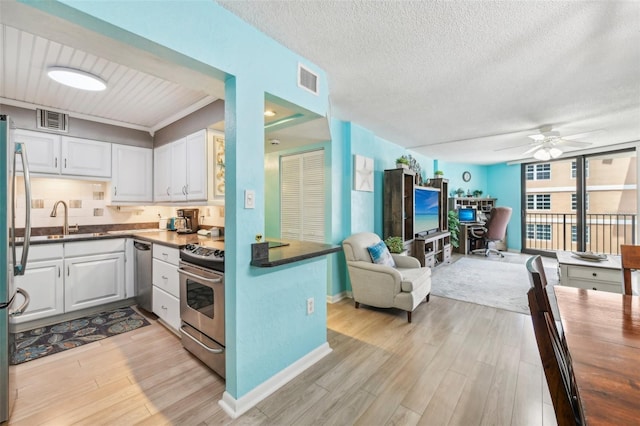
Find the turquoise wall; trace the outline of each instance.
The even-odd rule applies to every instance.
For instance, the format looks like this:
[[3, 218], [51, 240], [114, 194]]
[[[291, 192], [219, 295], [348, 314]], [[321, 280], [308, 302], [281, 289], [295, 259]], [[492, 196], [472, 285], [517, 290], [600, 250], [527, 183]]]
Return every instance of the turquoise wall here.
[[512, 207], [513, 213], [507, 229], [507, 242], [508, 250], [513, 251], [519, 251], [522, 249], [521, 228], [522, 224], [521, 209], [521, 165], [517, 165], [497, 164], [499, 165], [486, 166], [487, 171], [488, 185], [487, 189], [492, 196], [498, 198], [498, 205]]
[[[487, 166], [477, 165], [472, 165], [460, 163], [446, 162], [438, 159], [437, 163], [438, 169], [444, 171], [444, 178], [448, 179], [449, 183], [449, 192], [448, 196], [452, 196], [453, 192], [458, 188], [462, 188], [466, 194], [468, 189], [472, 192], [477, 189], [483, 191], [483, 196], [487, 196], [487, 194], [494, 196], [488, 189], [489, 185], [487, 171]], [[471, 180], [468, 182], [463, 182], [462, 175], [464, 171], [469, 171], [471, 175]]]
[[[26, 3], [110, 37], [169, 56], [174, 60], [192, 64], [188, 57], [201, 62], [204, 71], [225, 79], [226, 197], [225, 226], [226, 264], [227, 392], [237, 399], [313, 350], [326, 343], [326, 305], [316, 302], [316, 313], [306, 316], [306, 299], [313, 296], [318, 302], [326, 297], [327, 259], [320, 258], [285, 267], [265, 269], [250, 267], [250, 247], [256, 234], [265, 232], [265, 178], [263, 113], [265, 91], [325, 117], [328, 107], [328, 89], [325, 73], [313, 64], [278, 44], [210, 0], [149, 2], [143, 1], [110, 2], [66, 0], [44, 2], [22, 0]], [[302, 63], [319, 74], [320, 97], [297, 87], [297, 63]], [[254, 189], [256, 194], [256, 209], [243, 209], [243, 202], [245, 189]], [[255, 67], [256, 63], [269, 64], [269, 68]], [[161, 46], [170, 48], [180, 55], [173, 55]]]

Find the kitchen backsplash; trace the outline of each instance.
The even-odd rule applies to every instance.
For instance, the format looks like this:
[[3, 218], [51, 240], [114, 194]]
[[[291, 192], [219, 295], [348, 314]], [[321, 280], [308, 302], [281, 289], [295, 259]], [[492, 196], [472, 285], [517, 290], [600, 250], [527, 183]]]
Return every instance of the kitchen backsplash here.
[[[119, 208], [112, 206], [108, 206], [110, 182], [74, 180], [70, 179], [40, 178], [32, 176], [31, 227], [62, 227], [64, 219], [64, 207], [59, 205], [57, 217], [50, 217], [53, 206], [57, 200], [65, 201], [69, 207], [68, 216], [69, 225], [90, 225], [158, 222], [161, 217], [165, 218], [176, 216], [176, 209], [189, 207], [187, 206], [174, 207], [164, 206], [123, 206]], [[209, 226], [224, 227], [224, 206], [193, 206], [200, 209], [201, 224]], [[25, 204], [23, 180], [19, 176], [17, 185], [16, 204], [16, 226], [20, 228], [24, 227], [24, 220]]]

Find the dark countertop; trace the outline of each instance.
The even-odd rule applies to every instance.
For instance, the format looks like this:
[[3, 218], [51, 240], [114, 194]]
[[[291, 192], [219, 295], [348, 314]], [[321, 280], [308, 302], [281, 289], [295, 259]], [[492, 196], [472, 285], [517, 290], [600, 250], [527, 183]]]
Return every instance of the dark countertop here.
[[311, 242], [295, 241], [284, 241], [287, 245], [268, 249], [268, 258], [262, 259], [253, 259], [250, 265], [258, 267], [273, 267], [292, 263], [316, 257], [341, 251], [343, 247], [335, 245]]
[[[31, 236], [31, 245], [63, 243], [98, 240], [103, 239], [126, 238], [134, 238], [140, 240], [156, 243], [176, 248], [181, 248], [188, 244], [194, 244], [207, 245], [214, 242], [219, 243], [224, 241], [224, 237], [207, 237], [196, 234], [179, 234], [175, 231], [157, 230], [132, 229], [130, 230], [110, 231], [104, 232], [71, 234], [67, 235]], [[23, 245], [23, 238], [19, 237], [17, 240], [17, 245]]]

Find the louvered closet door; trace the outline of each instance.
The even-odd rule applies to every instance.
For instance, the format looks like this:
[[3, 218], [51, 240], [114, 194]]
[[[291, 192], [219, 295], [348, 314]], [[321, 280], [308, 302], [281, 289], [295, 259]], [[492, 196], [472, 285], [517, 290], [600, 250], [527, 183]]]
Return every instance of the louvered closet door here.
[[307, 153], [281, 157], [281, 238], [285, 239], [320, 242], [324, 242], [325, 226], [324, 152], [320, 150]]

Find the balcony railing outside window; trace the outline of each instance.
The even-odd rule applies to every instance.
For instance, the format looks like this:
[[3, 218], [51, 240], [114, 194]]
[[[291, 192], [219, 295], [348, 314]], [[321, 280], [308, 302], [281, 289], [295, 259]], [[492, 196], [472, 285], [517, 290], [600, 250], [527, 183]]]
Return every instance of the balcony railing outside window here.
[[[552, 213], [526, 212], [527, 241], [525, 246], [530, 249], [548, 251], [555, 251], [559, 250], [572, 251], [578, 250], [577, 243], [572, 241], [572, 227], [577, 226], [577, 218], [575, 213]], [[635, 238], [637, 214], [587, 214], [587, 221], [586, 225], [589, 229], [589, 235], [585, 250], [600, 253], [619, 255], [619, 248], [621, 244], [636, 244]], [[551, 229], [551, 236], [549, 239], [547, 233], [541, 234], [540, 229]], [[538, 233], [529, 231], [531, 230], [538, 230]]]

